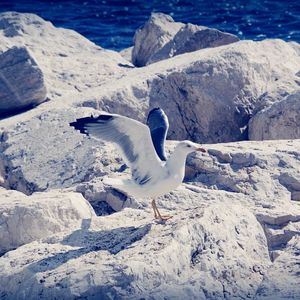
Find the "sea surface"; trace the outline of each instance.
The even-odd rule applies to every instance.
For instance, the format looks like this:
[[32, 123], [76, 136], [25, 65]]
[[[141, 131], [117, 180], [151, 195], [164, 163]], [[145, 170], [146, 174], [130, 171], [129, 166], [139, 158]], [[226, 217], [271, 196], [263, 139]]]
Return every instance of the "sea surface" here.
[[172, 0], [168, 1], [158, 0], [149, 1], [137, 0], [84, 0], [80, 1], [63, 0], [59, 1], [39, 0], [0, 0], [0, 12], [7, 11], [29, 12], [37, 14], [43, 18], [52, 22], [55, 26], [69, 28], [75, 30], [102, 47], [117, 50], [131, 46], [135, 30], [144, 24], [152, 12], [161, 12], [169, 14], [177, 21], [212, 27], [238, 35], [242, 39], [250, 39], [259, 40], [267, 38], [279, 38], [289, 41], [295, 41], [300, 42], [300, 0], [283, 1], [261, 0], [263, 1], [249, 0]]

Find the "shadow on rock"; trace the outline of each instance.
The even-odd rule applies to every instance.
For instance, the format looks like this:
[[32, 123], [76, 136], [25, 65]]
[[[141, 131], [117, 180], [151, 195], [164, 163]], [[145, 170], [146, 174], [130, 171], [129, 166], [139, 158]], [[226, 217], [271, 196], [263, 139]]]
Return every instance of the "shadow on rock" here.
[[141, 227], [122, 227], [110, 230], [98, 231], [89, 231], [91, 220], [89, 219], [84, 219], [80, 229], [75, 231], [71, 234], [62, 240], [61, 244], [80, 248], [58, 253], [54, 254], [53, 256], [47, 257], [30, 265], [29, 268], [32, 272], [43, 272], [49, 270], [55, 269], [72, 259], [77, 258], [88, 253], [96, 251], [108, 251], [112, 254], [116, 254], [123, 250], [127, 249], [135, 242], [142, 239], [151, 229], [151, 224], [148, 224]]

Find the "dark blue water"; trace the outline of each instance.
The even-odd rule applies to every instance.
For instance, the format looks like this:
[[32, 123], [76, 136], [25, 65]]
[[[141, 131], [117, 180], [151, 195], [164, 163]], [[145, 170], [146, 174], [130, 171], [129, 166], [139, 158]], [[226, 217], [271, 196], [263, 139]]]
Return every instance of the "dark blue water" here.
[[6, 11], [10, 10], [35, 13], [52, 22], [56, 26], [74, 29], [102, 47], [119, 50], [132, 45], [132, 40], [135, 30], [142, 25], [148, 19], [151, 12], [162, 12], [170, 14], [175, 20], [213, 27], [238, 35], [242, 39], [251, 39], [258, 40], [266, 38], [280, 38], [288, 41], [291, 40], [300, 42], [300, 0], [282, 1], [258, 0], [196, 0], [192, 1], [184, 0], [172, 0], [168, 1], [156, 0], [129, 0], [125, 1], [117, 0], [88, 0], [76, 1], [64, 0], [60, 1], [0, 0], [0, 11]]

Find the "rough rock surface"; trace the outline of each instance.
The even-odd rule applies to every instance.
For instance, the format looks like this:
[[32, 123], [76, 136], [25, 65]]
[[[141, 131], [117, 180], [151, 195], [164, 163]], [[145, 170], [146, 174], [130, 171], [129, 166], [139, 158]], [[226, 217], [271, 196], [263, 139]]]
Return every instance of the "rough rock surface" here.
[[6, 129], [0, 137], [1, 142], [0, 149], [0, 177], [2, 177], [2, 185], [7, 188], [19, 190], [27, 194], [37, 191], [42, 191], [55, 188], [69, 187], [77, 183], [91, 179], [96, 176], [102, 176], [112, 171], [117, 171], [122, 164], [120, 159], [110, 145], [102, 145], [82, 135], [68, 125], [77, 118], [84, 115], [90, 115], [93, 110], [89, 109], [69, 109], [53, 109], [50, 111], [42, 111], [36, 116], [32, 116], [31, 112], [26, 113], [31, 117], [27, 120], [21, 121], [14, 125], [12, 129]]
[[14, 47], [0, 55], [0, 116], [3, 113], [24, 108], [30, 106], [36, 105], [46, 100], [46, 89], [44, 83], [43, 74], [34, 59], [24, 47]]
[[89, 219], [95, 215], [94, 211], [86, 200], [78, 193], [55, 191], [44, 193], [36, 193], [31, 196], [27, 196], [20, 192], [10, 190], [10, 191], [0, 188], [0, 254], [7, 251], [18, 247], [22, 245], [54, 234], [61, 231], [72, 230], [79, 228], [83, 219]]
[[128, 70], [121, 65], [128, 65], [128, 61], [125, 60], [116, 52], [103, 49], [72, 30], [54, 27], [52, 24], [33, 14], [23, 14], [15, 12], [6, 12], [0, 14], [0, 53], [5, 51], [15, 46], [20, 47], [26, 47], [34, 57], [35, 61], [43, 72], [45, 83], [47, 90], [47, 97], [51, 100], [60, 99], [66, 96], [70, 93], [74, 93], [73, 97], [80, 94], [94, 86], [98, 86], [116, 76], [121, 77], [123, 73]]
[[231, 34], [219, 31], [219, 30], [191, 24], [185, 24], [174, 21], [171, 16], [160, 13], [153, 13], [144, 26], [136, 31], [134, 38], [134, 46], [132, 50], [132, 58], [131, 60], [135, 66], [140, 67], [181, 54], [195, 51], [200, 49], [220, 46], [232, 43], [238, 41], [239, 38]]
[[[247, 125], [258, 97], [267, 90], [279, 78], [293, 73], [299, 68], [300, 58], [296, 51], [287, 44], [275, 40], [256, 43], [246, 41], [212, 49], [194, 52], [190, 54], [191, 59], [199, 54], [198, 60], [183, 69], [178, 69], [160, 78], [155, 80], [150, 96], [151, 106], [160, 105], [170, 117], [170, 124], [176, 124], [170, 127], [173, 139], [189, 139], [204, 143], [217, 142], [224, 142], [247, 139]], [[287, 53], [287, 60], [282, 65], [277, 62], [282, 59], [282, 52]], [[270, 49], [270, 53], [266, 53], [266, 49]], [[177, 119], [182, 120], [179, 124]]]
[[52, 296], [67, 299], [78, 297], [109, 299], [110, 295], [117, 299], [125, 298], [132, 299], [182, 299], [188, 297], [192, 299], [221, 299], [235, 295], [239, 297], [253, 297], [270, 262], [263, 230], [253, 214], [247, 209], [242, 207], [240, 202], [234, 195], [219, 192], [215, 201], [208, 201], [198, 193], [189, 191], [185, 193], [191, 200], [188, 210], [176, 212], [173, 220], [164, 225], [152, 221], [152, 212], [126, 209], [119, 213], [103, 218], [92, 219], [91, 223], [83, 222], [82, 228], [72, 233], [56, 235], [41, 242], [33, 242], [8, 253], [0, 258], [1, 265], [0, 276], [2, 299], [11, 299], [15, 297], [22, 299], [47, 299]]
[[228, 33], [222, 32], [216, 29], [210, 28], [203, 26], [199, 26], [191, 24], [185, 24], [177, 33], [167, 44], [151, 56], [147, 62], [149, 64], [172, 57], [181, 54], [195, 51], [206, 48], [210, 48], [229, 44], [240, 40], [237, 36]]
[[[77, 105], [93, 107], [127, 115], [140, 120], [145, 120], [145, 115], [149, 109], [158, 106], [164, 109], [169, 117], [170, 128], [168, 137], [172, 139], [189, 139], [204, 143], [225, 142], [248, 139], [248, 122], [253, 113], [258, 111], [258, 103], [262, 105], [262, 96], [268, 91], [278, 88], [278, 82], [289, 77], [293, 78], [300, 67], [299, 45], [278, 40], [266, 40], [260, 42], [242, 41], [219, 47], [201, 50], [181, 55], [168, 60], [161, 61], [143, 68], [132, 69], [112, 87], [106, 85], [106, 90], [100, 89], [89, 91], [94, 94], [87, 99], [82, 101]], [[297, 85], [296, 81], [290, 86], [290, 90]], [[138, 110], [131, 109], [137, 107]]]
[[[38, 242], [29, 243], [0, 257], [0, 278], [2, 299], [47, 299], [52, 296], [67, 299], [78, 297], [109, 299], [109, 297], [135, 299], [182, 299], [188, 297], [192, 299], [227, 299], [232, 297], [256, 299], [274, 299], [274, 295], [280, 295], [279, 299], [298, 294], [300, 279], [297, 275], [299, 261], [298, 232], [300, 209], [298, 203], [287, 202], [278, 212], [279, 206], [267, 207], [263, 202], [254, 204], [253, 199], [243, 194], [205, 189], [185, 184], [179, 189], [159, 199], [159, 204], [164, 212], [173, 214], [173, 219], [164, 224], [154, 222], [151, 209], [125, 209], [118, 213], [104, 217], [95, 217], [90, 220], [83, 220], [80, 229], [57, 234]], [[271, 241], [275, 247], [277, 235], [276, 257], [274, 261], [270, 248]], [[282, 273], [288, 275], [282, 280], [278, 281]], [[269, 235], [268, 230], [274, 233]]]
[[191, 180], [198, 186], [214, 189], [222, 190], [250, 195], [259, 201], [266, 200], [271, 205], [283, 201], [289, 202], [294, 199], [292, 194], [300, 190], [300, 180], [299, 175], [300, 165], [299, 160], [300, 150], [300, 140], [281, 141], [246, 142], [210, 145], [204, 145], [208, 151], [209, 155], [202, 156], [192, 155], [188, 158], [187, 164], [188, 168], [187, 180]]
[[[85, 96], [86, 101], [74, 102], [67, 100], [62, 103], [48, 102], [30, 112], [0, 122], [1, 133], [0, 144], [0, 177], [2, 177], [2, 185], [8, 188], [13, 188], [28, 194], [53, 188], [68, 187], [118, 170], [122, 164], [116, 152], [111, 152], [110, 146], [103, 147], [74, 131], [68, 124], [78, 117], [99, 113], [90, 108], [74, 108], [70, 106], [92, 106], [110, 111], [127, 115], [144, 121], [144, 116], [147, 108], [159, 105], [166, 111], [170, 122], [169, 137], [181, 139], [186, 138], [201, 142], [215, 142], [242, 139], [245, 135], [245, 130], [252, 106], [257, 96], [273, 84], [277, 77], [294, 73], [299, 59], [293, 47], [284, 42], [278, 41], [252, 42], [246, 41], [208, 50], [202, 50], [176, 57], [170, 60], [146, 67], [147, 71], [140, 69], [131, 69], [130, 74], [112, 84], [103, 85], [100, 89], [92, 89]], [[266, 51], [269, 47], [273, 49], [266, 59]], [[281, 57], [283, 50], [287, 55]], [[208, 72], [203, 72], [205, 66]]]
[[260, 111], [250, 120], [249, 125], [249, 140], [263, 140], [286, 139], [295, 139], [300, 138], [300, 89], [294, 93], [287, 96], [280, 101], [276, 102], [270, 106], [265, 109]]
[[132, 60], [132, 55], [133, 45], [132, 47], [126, 48], [122, 50], [119, 52], [121, 56], [129, 62], [133, 61]]
[[150, 18], [144, 25], [143, 27], [137, 30], [134, 36], [134, 46], [132, 52], [132, 61], [134, 65], [140, 67], [145, 66], [154, 54], [164, 47], [163, 46], [169, 42], [183, 25], [183, 23], [174, 22], [173, 18], [171, 16], [160, 13], [152, 13]]

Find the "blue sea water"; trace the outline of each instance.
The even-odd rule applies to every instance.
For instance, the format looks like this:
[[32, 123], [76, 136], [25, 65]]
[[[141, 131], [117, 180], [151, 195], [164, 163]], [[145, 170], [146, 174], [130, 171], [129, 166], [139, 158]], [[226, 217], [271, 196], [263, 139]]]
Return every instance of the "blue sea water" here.
[[171, 0], [167, 1], [161, 0], [123, 0], [75, 0], [47, 1], [37, 0], [0, 0], [0, 11], [14, 11], [34, 13], [50, 21], [56, 26], [74, 29], [97, 44], [105, 48], [119, 50], [131, 46], [134, 33], [137, 28], [142, 26], [152, 12], [163, 12], [171, 15], [177, 21], [186, 22], [212, 27], [238, 35], [242, 39], [249, 39], [260, 40], [266, 38], [278, 38], [300, 42], [300, 0], [281, 1], [275, 0], [192, 0]]

